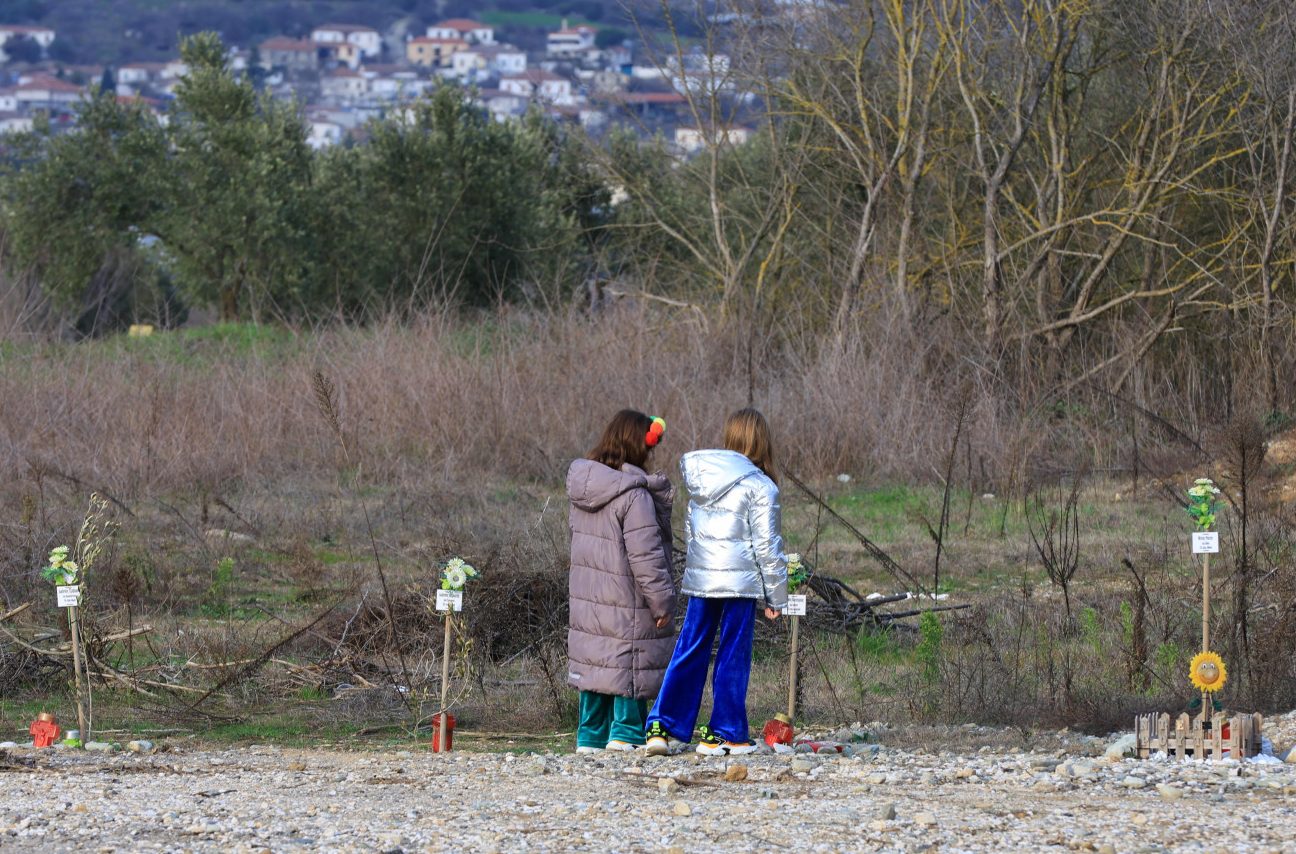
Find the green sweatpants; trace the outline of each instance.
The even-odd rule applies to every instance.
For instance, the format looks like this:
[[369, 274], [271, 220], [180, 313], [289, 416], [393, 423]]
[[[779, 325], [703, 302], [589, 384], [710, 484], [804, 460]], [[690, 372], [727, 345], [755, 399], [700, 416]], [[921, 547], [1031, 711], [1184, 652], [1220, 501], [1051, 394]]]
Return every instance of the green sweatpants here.
[[579, 724], [577, 732], [577, 746], [604, 748], [612, 739], [635, 745], [645, 745], [645, 720], [647, 705], [645, 700], [581, 690], [579, 697]]

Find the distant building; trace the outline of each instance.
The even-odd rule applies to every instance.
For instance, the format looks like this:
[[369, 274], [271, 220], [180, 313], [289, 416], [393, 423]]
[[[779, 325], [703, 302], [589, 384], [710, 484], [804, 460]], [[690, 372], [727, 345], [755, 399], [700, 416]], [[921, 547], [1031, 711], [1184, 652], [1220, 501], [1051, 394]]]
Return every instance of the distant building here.
[[0, 110], [0, 134], [27, 132], [32, 130], [34, 126], [33, 118], [11, 111]]
[[467, 42], [460, 38], [424, 37], [416, 37], [407, 42], [406, 55], [408, 61], [413, 64], [426, 67], [450, 67], [453, 54], [468, 47]]
[[595, 29], [587, 26], [568, 27], [564, 19], [562, 29], [549, 33], [546, 40], [546, 51], [549, 56], [559, 58], [572, 58], [577, 57], [593, 49], [595, 44]]
[[320, 149], [341, 143], [345, 135], [345, 130], [342, 125], [324, 113], [315, 113], [307, 117], [309, 132], [307, 138], [307, 144], [314, 149]]
[[81, 99], [84, 93], [83, 87], [75, 85], [46, 74], [34, 74], [21, 77], [18, 85], [5, 91], [11, 94], [19, 109], [48, 109], [67, 108]]
[[464, 82], [473, 83], [496, 76], [522, 74], [527, 68], [527, 57], [525, 52], [518, 48], [502, 45], [475, 45], [459, 51], [453, 55], [451, 64], [453, 76]]
[[574, 103], [570, 81], [551, 72], [540, 69], [530, 69], [520, 74], [501, 76], [500, 87], [502, 92], [526, 98], [532, 98], [556, 105], [569, 105]]
[[379, 31], [367, 26], [348, 24], [326, 24], [312, 29], [311, 40], [325, 44], [351, 44], [358, 48], [365, 59], [381, 56], [383, 43]]
[[29, 39], [37, 44], [41, 48], [42, 52], [47, 51], [56, 38], [56, 32], [52, 29], [41, 27], [17, 25], [0, 25], [0, 61], [7, 61], [8, 57], [4, 50], [4, 46], [10, 39], [21, 38]]
[[316, 70], [320, 67], [322, 57], [327, 55], [331, 52], [326, 48], [322, 51], [315, 41], [301, 40], [284, 37], [275, 37], [264, 41], [259, 46], [262, 65], [267, 68], [282, 68], [295, 71]]
[[364, 97], [369, 92], [369, 82], [366, 77], [357, 71], [349, 68], [342, 67], [329, 72], [322, 77], [320, 83], [322, 96], [342, 101], [355, 101]]
[[353, 70], [358, 69], [362, 63], [365, 55], [362, 48], [354, 43], [344, 42], [340, 43], [327, 43], [331, 54], [329, 58]]
[[18, 106], [15, 89], [7, 88], [5, 89], [0, 89], [0, 113], [7, 113], [16, 111]]
[[491, 45], [495, 44], [495, 37], [493, 28], [482, 23], [469, 19], [456, 18], [441, 21], [427, 28], [426, 36], [430, 38], [447, 39], [460, 39], [470, 44]]
[[150, 62], [133, 62], [121, 66], [115, 71], [116, 81], [119, 87], [127, 86], [135, 90], [146, 87], [161, 79], [162, 70], [166, 67], [166, 63]]
[[675, 145], [686, 154], [693, 154], [706, 148], [720, 145], [741, 146], [750, 139], [752, 132], [750, 128], [739, 126], [724, 126], [708, 129], [693, 127], [678, 127], [675, 132]]

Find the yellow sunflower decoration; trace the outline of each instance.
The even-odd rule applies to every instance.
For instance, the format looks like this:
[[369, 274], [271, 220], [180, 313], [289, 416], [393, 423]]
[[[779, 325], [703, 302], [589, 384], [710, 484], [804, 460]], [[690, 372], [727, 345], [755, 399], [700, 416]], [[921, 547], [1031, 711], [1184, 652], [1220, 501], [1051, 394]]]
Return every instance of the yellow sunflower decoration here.
[[1205, 651], [1195, 655], [1190, 664], [1190, 678], [1194, 687], [1205, 692], [1218, 692], [1226, 682], [1228, 674], [1224, 663], [1218, 654], [1210, 651]]

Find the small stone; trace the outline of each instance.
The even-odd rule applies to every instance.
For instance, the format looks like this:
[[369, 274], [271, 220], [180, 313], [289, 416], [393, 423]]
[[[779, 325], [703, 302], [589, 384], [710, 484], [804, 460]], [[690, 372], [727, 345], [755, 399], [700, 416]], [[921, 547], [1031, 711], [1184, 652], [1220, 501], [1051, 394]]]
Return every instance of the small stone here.
[[667, 854], [686, 854], [685, 849], [681, 846], [673, 846], [667, 849]]
[[1296, 764], [1296, 745], [1287, 750], [1283, 761], [1289, 764]]
[[288, 764], [287, 767], [288, 771], [301, 772], [305, 771], [307, 767], [305, 763], [301, 761], [295, 761]]
[[691, 808], [688, 803], [682, 800], [678, 800], [674, 802], [673, 809], [673, 815], [681, 817], [686, 817], [691, 816], [692, 812]]
[[527, 776], [541, 776], [549, 773], [549, 769], [546, 763], [542, 760], [538, 760], [524, 764], [518, 771]]
[[1119, 760], [1123, 758], [1134, 756], [1136, 749], [1136, 736], [1131, 733], [1122, 736], [1110, 745], [1104, 752], [1104, 757], [1113, 760]]
[[740, 764], [733, 764], [727, 768], [724, 775], [724, 779], [728, 782], [739, 782], [748, 778], [748, 769], [746, 765]]
[[154, 750], [154, 746], [153, 742], [146, 740], [133, 740], [127, 743], [127, 748], [130, 752], [137, 753], [150, 753]]
[[84, 743], [84, 749], [88, 752], [99, 752], [110, 753], [121, 748], [118, 746], [109, 742], [92, 741]]
[[1184, 794], [1183, 788], [1163, 783], [1158, 783], [1156, 788], [1160, 795], [1164, 800], [1171, 801], [1178, 800], [1182, 798]]
[[870, 829], [874, 831], [884, 831], [890, 828], [890, 821], [882, 819], [872, 820], [870, 824]]
[[410, 844], [404, 835], [398, 832], [391, 832], [381, 835], [380, 840], [383, 849], [388, 851], [397, 850], [401, 850]]
[[657, 781], [659, 792], [664, 795], [670, 795], [679, 791], [681, 787], [677, 780], [672, 777], [660, 777]]
[[1130, 789], [1140, 789], [1147, 786], [1147, 782], [1144, 778], [1132, 775], [1130, 775], [1121, 779], [1118, 784], [1119, 786]]
[[819, 764], [811, 759], [799, 757], [793, 760], [790, 767], [793, 773], [809, 773]]
[[0, 742], [0, 749], [5, 749], [18, 748], [18, 743], [11, 741], [6, 741], [4, 742]]
[[922, 827], [929, 827], [936, 824], [936, 818], [931, 812], [919, 812], [914, 815], [913, 820], [916, 825]]
[[888, 821], [896, 819], [896, 807], [894, 803], [887, 803], [877, 809], [874, 817], [878, 820]]
[[1109, 843], [1100, 844], [1097, 849], [1098, 854], [1116, 854], [1116, 847]]
[[976, 773], [974, 769], [967, 767], [958, 769], [955, 773], [955, 779], [967, 779], [976, 777]]
[[1136, 813], [1130, 818], [1132, 824], [1139, 826], [1143, 826], [1147, 824], [1149, 820], [1147, 815], [1142, 813]]

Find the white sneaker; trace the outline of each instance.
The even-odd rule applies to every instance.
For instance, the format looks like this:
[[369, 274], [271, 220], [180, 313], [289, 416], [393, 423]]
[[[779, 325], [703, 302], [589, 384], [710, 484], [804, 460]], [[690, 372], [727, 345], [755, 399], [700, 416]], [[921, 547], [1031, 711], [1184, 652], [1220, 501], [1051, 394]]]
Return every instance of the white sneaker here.
[[620, 752], [633, 752], [639, 749], [640, 745], [635, 745], [619, 740], [612, 740], [607, 743], [605, 750], [609, 751]]
[[596, 754], [604, 751], [602, 748], [591, 746], [582, 746], [576, 746], [575, 753], [578, 754]]
[[657, 736], [648, 738], [645, 750], [646, 754], [650, 756], [665, 756], [670, 754], [670, 746], [667, 739], [663, 737]]

